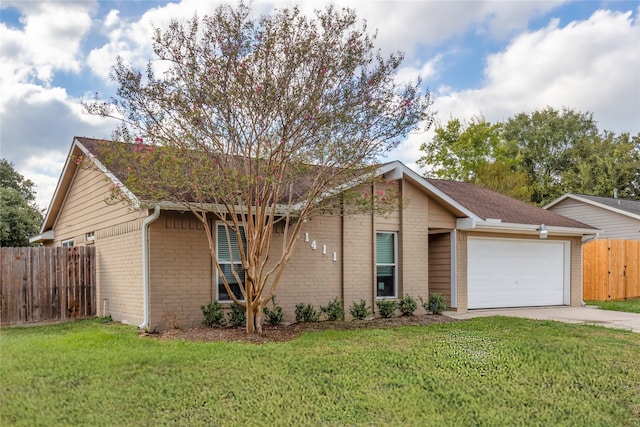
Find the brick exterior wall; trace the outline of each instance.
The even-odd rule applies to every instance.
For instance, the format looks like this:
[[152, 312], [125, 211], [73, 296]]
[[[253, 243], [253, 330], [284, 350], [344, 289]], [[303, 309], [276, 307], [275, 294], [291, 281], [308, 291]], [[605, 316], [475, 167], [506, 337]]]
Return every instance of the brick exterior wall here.
[[189, 212], [182, 213], [163, 211], [160, 216], [149, 228], [149, 248], [150, 252], [149, 271], [150, 292], [149, 301], [149, 329], [163, 330], [173, 326], [187, 327], [201, 324], [202, 318], [201, 305], [205, 305], [212, 301], [215, 295], [213, 267], [210, 256], [208, 241], [202, 224]]
[[[399, 252], [401, 263], [401, 286], [399, 286], [399, 297], [409, 295], [415, 298], [422, 297], [426, 300], [429, 292], [428, 279], [428, 227], [429, 199], [415, 186], [404, 180], [402, 186], [403, 197], [408, 201], [402, 210]], [[424, 311], [418, 302], [418, 310], [415, 314], [423, 314]]]
[[[406, 180], [400, 183], [402, 195], [408, 202], [387, 217], [367, 215], [337, 216], [317, 216], [302, 224], [294, 250], [275, 293], [277, 303], [285, 310], [285, 322], [294, 321], [295, 305], [301, 302], [319, 307], [338, 297], [344, 302], [346, 313], [351, 304], [362, 299], [375, 311], [376, 291], [375, 232], [380, 231], [398, 232], [398, 297], [405, 295], [427, 298], [429, 292], [428, 273], [428, 230], [447, 231], [455, 227], [455, 217], [442, 206], [430, 199], [421, 188]], [[97, 256], [97, 309], [100, 316], [110, 314], [115, 320], [138, 325], [143, 321], [142, 255], [142, 222], [149, 214], [148, 210], [132, 211], [128, 206], [105, 204], [110, 188], [102, 174], [95, 170], [79, 168], [75, 176], [55, 225], [56, 239], [48, 245], [60, 245], [63, 240], [74, 239], [75, 244], [95, 244]], [[163, 212], [149, 228], [150, 263], [150, 329], [164, 330], [170, 326], [185, 327], [199, 325], [203, 319], [200, 307], [216, 299], [216, 275], [211, 261], [207, 238], [202, 226], [190, 213]], [[505, 234], [458, 231], [455, 238], [457, 293], [457, 311], [467, 311], [467, 237], [472, 234], [505, 238]], [[570, 305], [579, 306], [582, 299], [581, 238], [558, 238], [571, 242], [571, 282]], [[270, 263], [280, 258], [282, 248], [283, 232], [275, 232]], [[94, 232], [94, 241], [85, 241], [87, 232]], [[533, 236], [509, 234], [514, 238], [538, 238]], [[311, 248], [315, 240], [316, 250]]]
[[100, 233], [96, 236], [97, 280], [97, 306], [99, 316], [111, 315], [114, 320], [129, 324], [138, 325], [142, 323], [144, 318], [143, 305], [142, 266], [142, 219], [130, 225], [130, 231], [123, 233], [117, 233], [113, 230], [105, 229], [114, 233], [108, 237], [102, 237]]

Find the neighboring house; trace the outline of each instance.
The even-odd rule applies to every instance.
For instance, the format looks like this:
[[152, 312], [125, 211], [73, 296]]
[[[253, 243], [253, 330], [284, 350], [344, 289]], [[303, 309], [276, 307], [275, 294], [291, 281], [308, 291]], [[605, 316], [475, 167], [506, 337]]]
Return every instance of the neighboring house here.
[[606, 197], [573, 194], [568, 193], [553, 201], [543, 208], [548, 210], [590, 225], [600, 229], [599, 238], [608, 239], [633, 240], [640, 240], [640, 201]]
[[[448, 306], [461, 312], [477, 308], [560, 305], [579, 305], [581, 301], [581, 243], [583, 236], [595, 234], [598, 230], [579, 222], [468, 183], [426, 179], [396, 160], [379, 167], [378, 173], [386, 180], [397, 181], [405, 202], [387, 218], [375, 215], [339, 216], [316, 216], [305, 223], [276, 293], [278, 303], [285, 310], [286, 320], [292, 321], [296, 303], [305, 302], [319, 308], [338, 296], [347, 307], [363, 298], [376, 312], [375, 301], [380, 298], [399, 298], [406, 295], [427, 297], [431, 291], [445, 294]], [[138, 197], [122, 186], [116, 171], [107, 170], [97, 157], [97, 147], [112, 142], [76, 137], [39, 235], [31, 239], [49, 246], [95, 245], [97, 260], [97, 303], [99, 315], [111, 315], [113, 319], [152, 329], [165, 329], [169, 321], [185, 326], [201, 324], [200, 306], [214, 300], [230, 302], [213, 268], [203, 227], [192, 215], [169, 204], [162, 204], [154, 209], [140, 209]], [[129, 205], [104, 203], [115, 184], [129, 197]], [[86, 156], [96, 167], [79, 167], [74, 160], [78, 156]], [[215, 225], [212, 229], [217, 241], [227, 242]]]

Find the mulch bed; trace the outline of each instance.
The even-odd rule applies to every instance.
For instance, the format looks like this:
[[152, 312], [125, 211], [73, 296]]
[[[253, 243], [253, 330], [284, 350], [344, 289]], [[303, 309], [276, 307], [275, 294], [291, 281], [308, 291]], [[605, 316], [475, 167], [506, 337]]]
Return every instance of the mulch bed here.
[[141, 334], [145, 336], [151, 336], [161, 340], [177, 340], [203, 342], [213, 342], [217, 341], [261, 344], [273, 342], [283, 342], [298, 338], [303, 332], [333, 330], [384, 329], [402, 326], [422, 325], [455, 322], [459, 320], [442, 315], [420, 315], [395, 317], [391, 318], [378, 318], [366, 320], [357, 320], [337, 322], [326, 321], [303, 323], [295, 323], [286, 325], [272, 326], [264, 325], [262, 334], [247, 334], [244, 328], [223, 327], [219, 328], [205, 327], [199, 327], [184, 329], [175, 329], [159, 334]]

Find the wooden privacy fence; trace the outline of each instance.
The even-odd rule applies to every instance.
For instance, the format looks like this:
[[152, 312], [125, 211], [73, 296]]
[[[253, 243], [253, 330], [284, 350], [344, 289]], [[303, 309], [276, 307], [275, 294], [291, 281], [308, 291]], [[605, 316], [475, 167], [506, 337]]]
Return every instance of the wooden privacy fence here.
[[95, 247], [90, 246], [68, 248], [56, 247], [45, 247], [0, 248], [0, 322], [4, 324], [32, 323], [81, 317], [95, 316], [96, 299]]
[[640, 241], [603, 239], [590, 242], [583, 245], [583, 299], [604, 301], [640, 297]]

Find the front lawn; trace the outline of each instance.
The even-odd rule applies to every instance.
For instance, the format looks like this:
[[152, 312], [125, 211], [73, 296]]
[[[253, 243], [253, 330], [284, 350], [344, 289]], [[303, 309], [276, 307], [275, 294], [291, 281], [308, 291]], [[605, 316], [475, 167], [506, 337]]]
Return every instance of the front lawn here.
[[608, 310], [628, 312], [635, 313], [640, 313], [640, 298], [630, 298], [632, 299], [613, 301], [585, 301], [589, 305], [593, 305], [597, 306], [602, 309]]
[[94, 426], [181, 425], [269, 426], [306, 425], [640, 425], [640, 334], [594, 326], [494, 317], [451, 323], [397, 328], [308, 333], [293, 341], [260, 345], [222, 342], [200, 343], [140, 337], [133, 327], [84, 321], [55, 326], [2, 329], [0, 333], [0, 418], [3, 426], [90, 425]]

